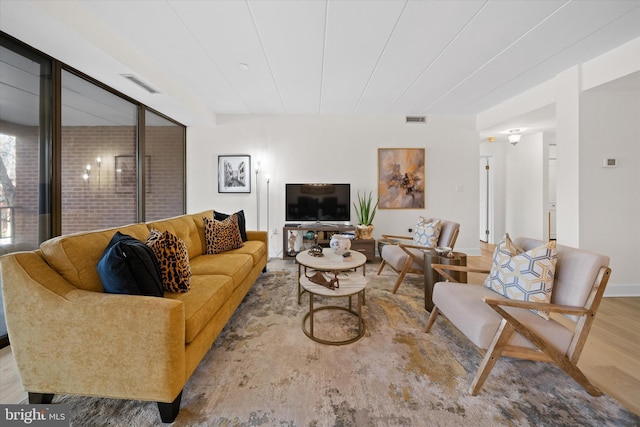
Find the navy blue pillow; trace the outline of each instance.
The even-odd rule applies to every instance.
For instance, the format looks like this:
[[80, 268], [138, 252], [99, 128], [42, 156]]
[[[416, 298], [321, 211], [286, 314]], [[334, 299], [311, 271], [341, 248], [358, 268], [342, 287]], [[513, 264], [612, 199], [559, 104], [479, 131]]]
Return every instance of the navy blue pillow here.
[[105, 292], [109, 293], [156, 296], [163, 297], [164, 293], [161, 273], [153, 251], [143, 242], [130, 236], [117, 231], [111, 240], [98, 263], [97, 268]]
[[[241, 210], [236, 212], [238, 219], [238, 224], [242, 240], [244, 242], [249, 241], [246, 232], [246, 224], [244, 212], [245, 211]], [[214, 219], [218, 221], [222, 221], [231, 215], [215, 211], [214, 211]]]

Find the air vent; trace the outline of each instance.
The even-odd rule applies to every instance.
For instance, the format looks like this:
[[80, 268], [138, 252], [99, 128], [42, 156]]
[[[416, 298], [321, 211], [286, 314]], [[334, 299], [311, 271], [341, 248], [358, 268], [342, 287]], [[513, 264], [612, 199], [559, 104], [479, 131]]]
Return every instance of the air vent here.
[[426, 116], [406, 116], [406, 122], [409, 123], [421, 123], [426, 124]]
[[156, 89], [148, 83], [139, 78], [138, 76], [130, 74], [121, 74], [121, 76], [129, 80], [147, 91], [151, 94], [156, 94], [160, 93], [160, 91]]

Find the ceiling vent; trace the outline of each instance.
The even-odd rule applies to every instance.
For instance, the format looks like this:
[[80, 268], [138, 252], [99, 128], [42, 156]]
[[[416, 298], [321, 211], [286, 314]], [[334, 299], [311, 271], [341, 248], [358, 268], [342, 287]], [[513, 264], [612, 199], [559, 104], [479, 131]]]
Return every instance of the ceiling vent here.
[[121, 74], [121, 76], [129, 80], [147, 91], [151, 94], [157, 94], [161, 92], [155, 88], [148, 83], [144, 81], [137, 76], [132, 74]]
[[421, 123], [426, 124], [426, 116], [406, 116], [406, 122], [409, 123]]

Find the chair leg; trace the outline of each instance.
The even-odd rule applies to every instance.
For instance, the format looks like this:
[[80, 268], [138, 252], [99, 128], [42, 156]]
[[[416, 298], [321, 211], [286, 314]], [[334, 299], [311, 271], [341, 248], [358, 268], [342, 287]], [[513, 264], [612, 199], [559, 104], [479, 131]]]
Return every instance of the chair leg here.
[[439, 313], [438, 307], [434, 306], [431, 311], [429, 318], [424, 331], [425, 333], [429, 333]]
[[479, 367], [475, 377], [469, 388], [469, 393], [474, 396], [478, 394], [484, 383], [501, 354], [504, 348], [509, 341], [515, 330], [513, 326], [503, 319]]
[[407, 273], [411, 266], [413, 262], [413, 261], [411, 257], [407, 257], [407, 259], [399, 275], [392, 292], [394, 294], [396, 293], [400, 285]]
[[380, 266], [378, 270], [377, 275], [380, 275], [382, 271], [386, 264], [386, 261], [383, 259], [381, 262]]

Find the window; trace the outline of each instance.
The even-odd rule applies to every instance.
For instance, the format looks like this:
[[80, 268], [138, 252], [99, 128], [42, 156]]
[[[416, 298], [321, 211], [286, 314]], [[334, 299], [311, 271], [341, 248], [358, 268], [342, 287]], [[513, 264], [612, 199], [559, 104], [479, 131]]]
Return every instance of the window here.
[[185, 145], [184, 128], [148, 110], [145, 117], [145, 152], [146, 164], [145, 221], [149, 221], [176, 216], [185, 212], [184, 202], [185, 198]]
[[86, 80], [67, 71], [62, 71], [62, 98], [61, 195], [64, 208], [62, 214], [62, 234], [113, 227], [137, 222], [137, 166], [136, 159], [137, 133], [137, 106], [130, 102]]

